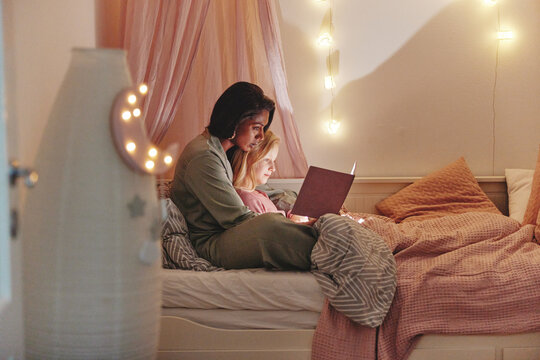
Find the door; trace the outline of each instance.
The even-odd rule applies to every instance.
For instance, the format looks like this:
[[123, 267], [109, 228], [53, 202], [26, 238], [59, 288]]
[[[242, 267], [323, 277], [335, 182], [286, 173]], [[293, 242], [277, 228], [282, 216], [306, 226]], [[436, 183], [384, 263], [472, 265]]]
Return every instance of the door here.
[[23, 359], [22, 281], [21, 260], [22, 244], [16, 230], [16, 214], [18, 210], [18, 198], [19, 194], [15, 186], [10, 189], [10, 167], [7, 160], [16, 156], [16, 144], [17, 134], [14, 121], [10, 121], [8, 112], [9, 108], [6, 101], [6, 79], [4, 70], [5, 56], [8, 52], [4, 50], [4, 39], [3, 32], [5, 19], [2, 15], [4, 2], [0, 2], [0, 359]]

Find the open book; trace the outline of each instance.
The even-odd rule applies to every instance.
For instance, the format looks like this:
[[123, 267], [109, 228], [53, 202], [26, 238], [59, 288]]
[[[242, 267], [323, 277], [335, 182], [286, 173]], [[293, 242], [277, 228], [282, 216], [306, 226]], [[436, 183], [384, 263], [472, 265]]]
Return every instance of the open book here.
[[356, 162], [350, 174], [312, 166], [309, 167], [308, 172], [300, 189], [298, 196], [291, 212], [292, 214], [317, 218], [324, 214], [329, 213], [337, 214], [341, 208], [350, 189], [355, 176], [355, 172]]

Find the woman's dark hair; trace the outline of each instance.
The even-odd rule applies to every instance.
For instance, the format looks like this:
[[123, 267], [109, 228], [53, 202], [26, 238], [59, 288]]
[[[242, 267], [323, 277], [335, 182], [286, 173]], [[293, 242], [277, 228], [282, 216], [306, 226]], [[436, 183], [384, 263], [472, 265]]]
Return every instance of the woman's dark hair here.
[[259, 86], [246, 82], [237, 82], [226, 89], [216, 102], [213, 109], [208, 130], [212, 135], [222, 139], [231, 138], [234, 134], [237, 126], [244, 118], [257, 114], [263, 110], [267, 110], [269, 114], [268, 124], [263, 128], [266, 132], [272, 121], [275, 108], [275, 104], [273, 100], [266, 96], [263, 91]]

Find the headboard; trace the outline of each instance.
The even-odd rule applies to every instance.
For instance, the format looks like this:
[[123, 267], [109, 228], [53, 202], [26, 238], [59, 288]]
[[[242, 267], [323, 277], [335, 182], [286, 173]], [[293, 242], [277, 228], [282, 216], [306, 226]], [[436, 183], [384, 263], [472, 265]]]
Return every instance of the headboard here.
[[[377, 213], [375, 206], [378, 202], [420, 179], [420, 177], [356, 177], [345, 201], [345, 207], [350, 211], [354, 212]], [[508, 215], [508, 202], [506, 182], [505, 176], [477, 176], [476, 178], [482, 189], [499, 209], [503, 214]], [[290, 189], [298, 192], [304, 179], [270, 179], [268, 185], [274, 188]]]
[[[405, 187], [420, 179], [420, 177], [356, 177], [345, 201], [345, 206], [348, 210], [353, 212], [378, 213], [375, 206], [378, 202], [395, 193]], [[508, 200], [506, 182], [505, 176], [477, 176], [476, 178], [482, 189], [504, 215], [508, 215]], [[298, 192], [304, 179], [298, 178], [293, 179], [270, 179], [267, 184], [273, 188], [282, 189], [290, 189]], [[160, 197], [169, 197], [169, 179], [166, 180], [158, 180], [158, 193]]]

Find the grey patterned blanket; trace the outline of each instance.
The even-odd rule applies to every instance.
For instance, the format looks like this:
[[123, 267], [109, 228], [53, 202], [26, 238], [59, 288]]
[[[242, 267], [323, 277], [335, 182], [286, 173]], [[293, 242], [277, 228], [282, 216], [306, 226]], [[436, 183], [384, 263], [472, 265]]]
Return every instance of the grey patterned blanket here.
[[327, 214], [320, 217], [314, 226], [319, 233], [319, 238], [311, 254], [312, 264], [312, 271], [331, 305], [350, 319], [357, 323], [371, 327], [379, 326], [383, 321], [389, 309], [393, 299], [397, 283], [396, 276], [396, 264], [393, 256], [389, 248], [381, 236], [366, 228], [356, 221], [345, 216]]

